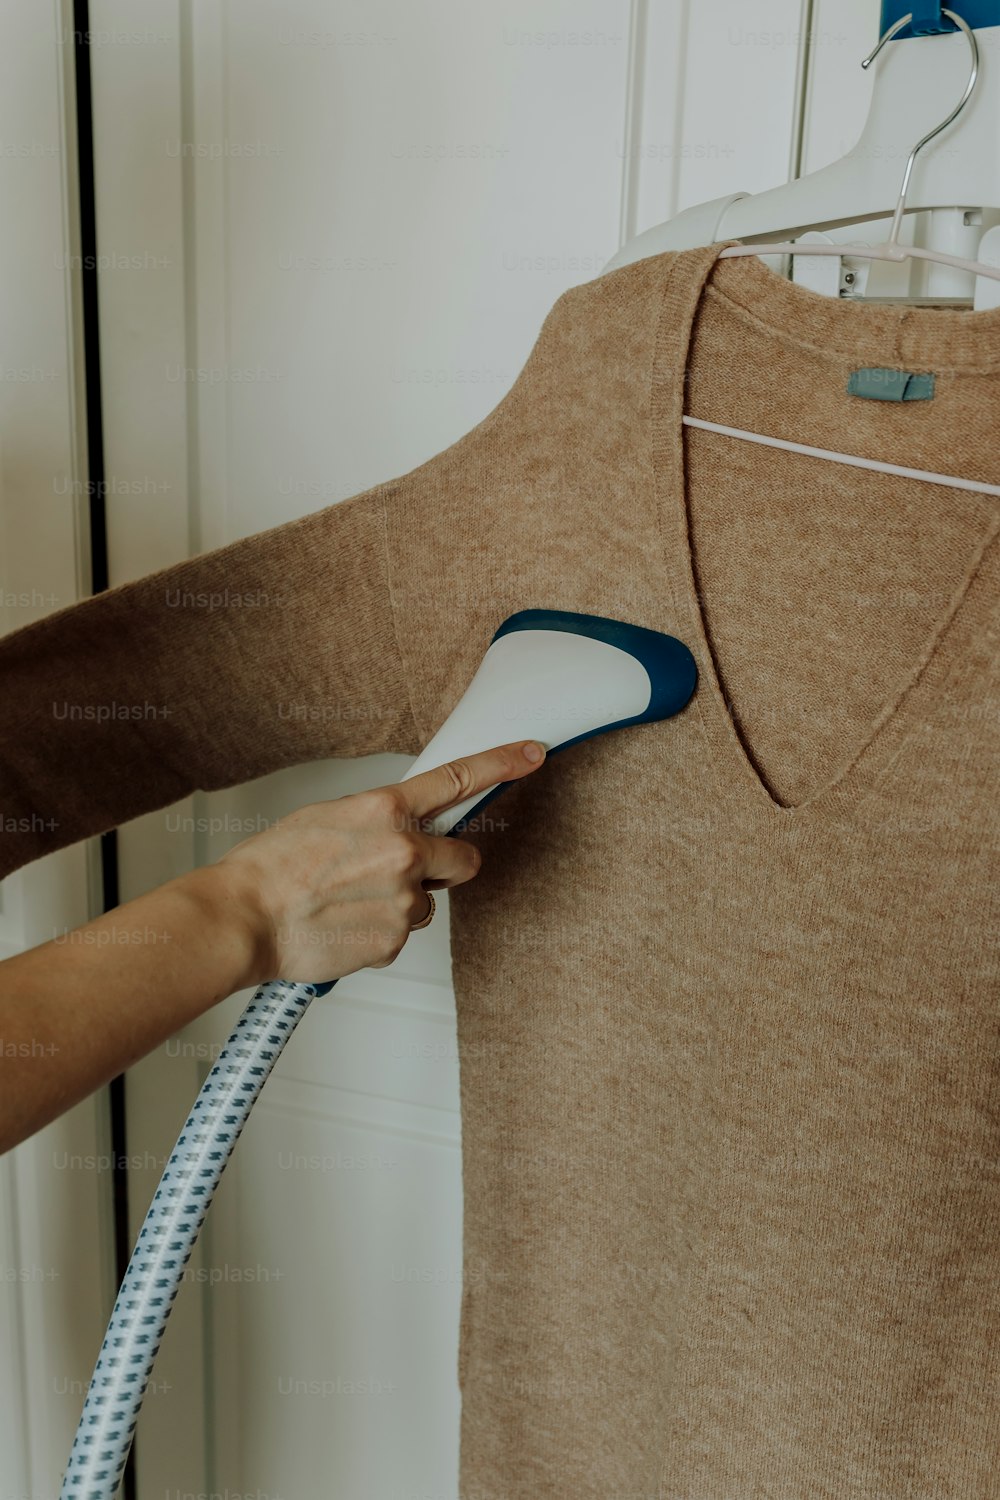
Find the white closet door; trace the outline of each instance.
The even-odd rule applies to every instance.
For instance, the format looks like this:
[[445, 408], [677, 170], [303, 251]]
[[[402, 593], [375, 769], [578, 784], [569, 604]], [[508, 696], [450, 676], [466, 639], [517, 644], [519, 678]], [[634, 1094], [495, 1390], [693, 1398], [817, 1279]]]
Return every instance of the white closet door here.
[[[504, 4], [247, 0], [92, 0], [92, 24], [103, 31], [147, 31], [146, 43], [99, 47], [94, 59], [100, 241], [145, 268], [109, 273], [102, 284], [102, 347], [108, 471], [122, 482], [110, 505], [115, 582], [327, 505], [419, 464], [456, 440], [497, 404], [523, 365], [545, 314], [565, 287], [596, 277], [623, 237], [698, 199], [786, 179], [798, 64], [797, 46], [755, 47], [728, 35], [732, 27], [797, 28], [799, 1], [509, 0]], [[445, 898], [437, 922], [413, 938], [391, 969], [354, 976], [313, 1006], [269, 1084], [236, 1152], [168, 1332], [136, 1443], [141, 1498], [202, 1491], [361, 1500], [455, 1495], [459, 1406], [456, 1359], [461, 1277], [460, 1117]], [[293, 806], [399, 776], [406, 762], [387, 758], [306, 767], [138, 820], [120, 833], [125, 897], [224, 850]], [[238, 996], [149, 1058], [129, 1078], [129, 1146], [149, 1161], [131, 1176], [136, 1228], [191, 1099], [246, 996]]]
[[[81, 597], [86, 569], [86, 467], [81, 434], [82, 388], [71, 6], [23, 4], [6, 6], [0, 14], [0, 188], [4, 220], [3, 274], [0, 288], [0, 634], [19, 628]], [[0, 1495], [11, 1498], [56, 1495], [112, 1297], [114, 1265], [106, 1097], [99, 1093], [0, 1159]], [[34, 862], [0, 882], [0, 960], [76, 927], [98, 909], [93, 848], [82, 845]], [[39, 1044], [4, 1038], [0, 1027], [0, 1090], [15, 1069], [22, 1073], [49, 1060]], [[0, 838], [13, 811], [0, 806]], [[47, 823], [51, 813], [40, 807], [29, 815]]]
[[[876, 69], [861, 69], [861, 61], [878, 41], [879, 6], [868, 0], [815, 0], [814, 31], [818, 44], [812, 49], [809, 73], [808, 104], [804, 132], [802, 172], [810, 172], [844, 156], [855, 147], [868, 112]], [[900, 178], [906, 162], [899, 160]], [[937, 121], [927, 120], [928, 130]]]

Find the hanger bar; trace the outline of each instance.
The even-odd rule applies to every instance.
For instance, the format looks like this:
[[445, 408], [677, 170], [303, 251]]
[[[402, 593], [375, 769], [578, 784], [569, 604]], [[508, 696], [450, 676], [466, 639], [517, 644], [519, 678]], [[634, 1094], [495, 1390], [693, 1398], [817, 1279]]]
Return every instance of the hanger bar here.
[[784, 254], [799, 256], [804, 255], [834, 255], [840, 257], [901, 262], [912, 257], [946, 265], [991, 279], [1000, 280], [1000, 268], [982, 262], [910, 245], [899, 247], [889, 244], [875, 246], [851, 244], [847, 242], [832, 244], [758, 241], [727, 247], [720, 252], [718, 259], [754, 255], [760, 256]]
[[949, 476], [828, 450], [739, 429], [684, 415], [683, 424], [703, 430], [741, 439], [763, 445], [852, 466], [972, 492], [1000, 497], [1000, 485], [983, 483], [959, 477]]

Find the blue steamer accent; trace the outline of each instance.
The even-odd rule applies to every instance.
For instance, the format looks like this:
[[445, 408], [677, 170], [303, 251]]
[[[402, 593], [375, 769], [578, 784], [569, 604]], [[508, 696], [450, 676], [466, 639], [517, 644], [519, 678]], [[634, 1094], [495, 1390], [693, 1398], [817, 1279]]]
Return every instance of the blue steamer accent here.
[[[545, 609], [524, 609], [508, 617], [494, 633], [490, 644], [511, 633], [523, 630], [562, 631], [599, 640], [630, 654], [644, 667], [650, 680], [651, 696], [646, 709], [640, 714], [610, 722], [599, 730], [587, 731], [552, 748], [550, 756], [579, 742], [627, 725], [660, 721], [674, 716], [687, 706], [694, 693], [697, 682], [697, 666], [689, 648], [674, 637], [643, 627], [589, 614]], [[461, 834], [481, 810], [510, 786], [512, 782], [501, 782], [474, 805], [446, 836]]]

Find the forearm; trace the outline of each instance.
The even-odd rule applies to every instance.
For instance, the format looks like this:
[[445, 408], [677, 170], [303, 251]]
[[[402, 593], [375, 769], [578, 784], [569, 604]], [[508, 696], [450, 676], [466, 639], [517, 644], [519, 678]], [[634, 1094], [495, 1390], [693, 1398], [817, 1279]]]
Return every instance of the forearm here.
[[226, 996], [264, 979], [269, 955], [251, 904], [221, 866], [211, 865], [182, 876], [54, 940], [0, 963], [0, 1152], [5, 1151], [104, 1084]]

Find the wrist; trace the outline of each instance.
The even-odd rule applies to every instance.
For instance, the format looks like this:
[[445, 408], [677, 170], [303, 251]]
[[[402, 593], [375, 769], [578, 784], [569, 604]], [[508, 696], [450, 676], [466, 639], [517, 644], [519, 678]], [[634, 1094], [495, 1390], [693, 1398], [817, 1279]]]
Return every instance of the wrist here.
[[198, 903], [204, 917], [221, 936], [215, 950], [224, 949], [229, 957], [229, 993], [246, 988], [254, 988], [274, 978], [277, 970], [276, 934], [256, 885], [242, 866], [221, 860], [192, 871], [181, 879], [190, 897]]

